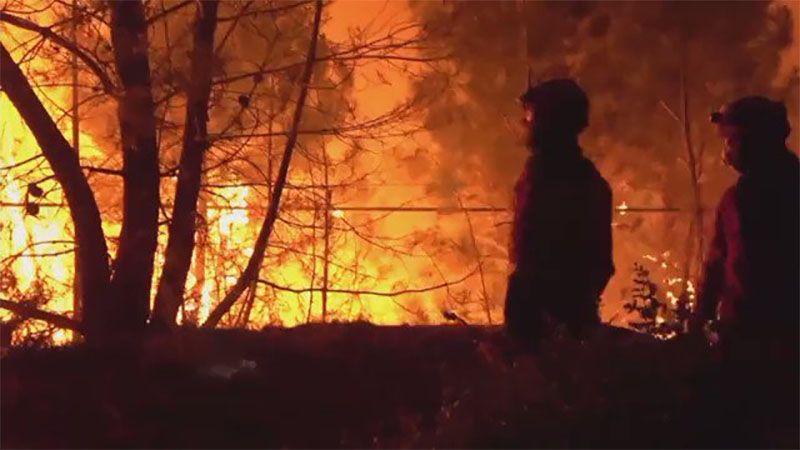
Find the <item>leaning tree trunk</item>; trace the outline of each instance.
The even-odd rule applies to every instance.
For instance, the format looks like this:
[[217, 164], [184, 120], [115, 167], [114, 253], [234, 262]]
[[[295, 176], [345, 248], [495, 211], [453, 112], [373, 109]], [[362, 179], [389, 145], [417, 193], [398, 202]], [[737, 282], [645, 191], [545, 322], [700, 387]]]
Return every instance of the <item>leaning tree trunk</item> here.
[[119, 245], [113, 267], [112, 288], [113, 322], [123, 330], [135, 330], [144, 327], [148, 318], [155, 252], [157, 244], [159, 195], [159, 170], [155, 120], [148, 50], [147, 26], [142, 3], [138, 1], [109, 1], [111, 12], [111, 33], [116, 67], [123, 89], [118, 108], [123, 158], [123, 219]]
[[303, 111], [316, 58], [316, 50], [320, 26], [322, 9], [322, 0], [315, 1], [316, 8], [310, 43], [301, 79], [300, 91], [286, 143], [284, 152], [266, 216], [260, 230], [251, 256], [245, 269], [229, 292], [210, 314], [203, 327], [212, 328], [216, 326], [221, 319], [257, 277], [266, 252], [267, 244], [277, 218], [282, 192], [286, 182], [289, 165], [297, 138]]
[[86, 178], [81, 170], [77, 154], [64, 137], [34, 92], [30, 84], [5, 47], [0, 44], [0, 75], [3, 90], [20, 114], [36, 140], [64, 193], [75, 230], [76, 252], [81, 265], [88, 269], [80, 271], [80, 282], [82, 286], [84, 303], [81, 328], [88, 339], [94, 339], [109, 330], [106, 318], [110, 273], [107, 256], [107, 248], [101, 224], [100, 214], [96, 201]]
[[205, 153], [209, 145], [207, 128], [208, 112], [208, 104], [211, 88], [211, 71], [208, 62], [212, 60], [214, 49], [214, 37], [217, 21], [218, 1], [203, 1], [197, 11], [197, 21], [195, 27], [193, 48], [191, 56], [191, 83], [188, 94], [182, 151], [179, 166], [175, 200], [171, 220], [163, 270], [154, 305], [153, 321], [160, 325], [170, 327], [176, 324], [177, 313], [184, 299], [185, 286], [195, 244], [195, 235], [197, 219], [197, 205], [201, 182], [202, 165]]

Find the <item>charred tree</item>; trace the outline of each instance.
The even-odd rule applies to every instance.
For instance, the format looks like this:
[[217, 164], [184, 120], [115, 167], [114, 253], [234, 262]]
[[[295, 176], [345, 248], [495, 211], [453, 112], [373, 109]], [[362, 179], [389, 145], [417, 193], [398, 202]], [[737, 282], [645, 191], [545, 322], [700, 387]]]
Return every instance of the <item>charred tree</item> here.
[[190, 268], [195, 242], [195, 235], [197, 220], [197, 205], [201, 184], [204, 155], [209, 146], [207, 125], [208, 119], [208, 105], [211, 88], [211, 69], [209, 65], [214, 53], [214, 37], [217, 21], [218, 1], [205, 1], [199, 3], [194, 34], [194, 41], [191, 56], [191, 77], [188, 95], [181, 156], [178, 171], [178, 180], [163, 270], [154, 305], [153, 322], [163, 326], [174, 326], [179, 308], [183, 302], [186, 280]]
[[[71, 56], [72, 74], [72, 109], [71, 113], [72, 125], [72, 145], [79, 159], [80, 157], [80, 122], [79, 111], [80, 101], [78, 55], [73, 52]], [[77, 256], [74, 258], [73, 293], [73, 312], [75, 318], [80, 318], [82, 303], [81, 296], [82, 298], [80, 278], [80, 260]], [[80, 19], [77, 0], [73, 0], [71, 7], [72, 18], [71, 29], [71, 37], [73, 42], [77, 42], [77, 30]]]
[[100, 212], [92, 191], [81, 169], [76, 152], [69, 144], [34, 92], [29, 82], [4, 46], [0, 46], [0, 77], [3, 83], [3, 90], [22, 117], [40, 147], [64, 193], [75, 229], [76, 253], [81, 262], [81, 267], [92, 268], [80, 272], [81, 283], [83, 295], [83, 329], [88, 338], [100, 337], [108, 331], [110, 325], [106, 319], [108, 297], [110, 292], [110, 268], [108, 262], [108, 252], [101, 224]]
[[[409, 116], [413, 102], [366, 121], [357, 118], [350, 98], [356, 61], [377, 60], [392, 64], [417, 60], [402, 51], [419, 43], [420, 36], [403, 37], [417, 26], [405, 23], [376, 38], [367, 35], [351, 36], [344, 47], [319, 35], [320, 17], [314, 18], [313, 58], [305, 50], [309, 32], [284, 33], [285, 26], [308, 21], [313, 11], [308, 1], [280, 4], [269, 2], [219, 3], [219, 13], [210, 14], [213, 3], [118, 2], [80, 5], [76, 13], [72, 0], [56, 4], [55, 13], [68, 28], [37, 24], [50, 18], [25, 5], [14, 13], [0, 12], [0, 21], [35, 37], [22, 43], [10, 32], [2, 40], [19, 60], [19, 80], [27, 80], [30, 98], [39, 97], [40, 112], [53, 131], [70, 109], [51, 90], [77, 85], [69, 70], [93, 81], [72, 105], [86, 116], [106, 108], [118, 116], [110, 122], [120, 135], [103, 134], [104, 121], [83, 120], [79, 129], [90, 136], [83, 148], [99, 148], [105, 154], [84, 151], [82, 168], [75, 157], [71, 162], [89, 200], [62, 199], [58, 188], [46, 187], [48, 198], [1, 206], [30, 209], [69, 207], [76, 224], [76, 269], [85, 298], [85, 321], [112, 333], [141, 330], [149, 320], [172, 327], [182, 306], [195, 247], [203, 253], [194, 260], [197, 275], [192, 296], [203, 300], [202, 308], [182, 312], [184, 321], [203, 320], [208, 308], [213, 308], [229, 288], [228, 280], [244, 261], [241, 242], [225, 224], [217, 231], [214, 224], [230, 223], [227, 209], [257, 211], [261, 227], [243, 287], [251, 292], [244, 307], [233, 306], [243, 325], [260, 310], [259, 270], [264, 268], [268, 246], [270, 266], [278, 268], [290, 258], [304, 261], [307, 226], [292, 215], [305, 194], [286, 180], [307, 163], [311, 174], [319, 163], [303, 145], [319, 146], [334, 138], [353, 143], [346, 159], [335, 163], [353, 165], [362, 140], [398, 135], [395, 126]], [[46, 164], [28, 170], [18, 168], [39, 158], [11, 154], [11, 164], [1, 169], [15, 171], [13, 183], [32, 185], [63, 175]], [[264, 168], [262, 138], [287, 148], [278, 178], [263, 177]], [[328, 247], [330, 269], [326, 291], [333, 293], [340, 268], [333, 240]], [[40, 134], [36, 136], [43, 149], [66, 149], [55, 154], [77, 153], [68, 136], [55, 146]], [[198, 198], [207, 193], [209, 200], [206, 236], [198, 228], [206, 213], [198, 210]], [[106, 225], [121, 225], [121, 236], [103, 236], [99, 210]], [[175, 183], [175, 196], [159, 193], [160, 177]], [[160, 225], [168, 229], [166, 249], [156, 248]], [[331, 188], [350, 188], [356, 177], [343, 184], [332, 171]], [[94, 220], [94, 242], [85, 239], [86, 221]], [[65, 293], [54, 291], [42, 305], [44, 311]], [[223, 269], [203, 277], [208, 261], [215, 261]], [[328, 217], [329, 234], [348, 223]], [[184, 14], [194, 7], [203, 12], [189, 24]], [[40, 72], [42, 61], [53, 67], [54, 78]], [[6, 52], [2, 78], [7, 90], [12, 83], [7, 73]], [[161, 272], [157, 293], [150, 294], [155, 272]], [[155, 266], [159, 250], [165, 250], [163, 271]], [[265, 205], [260, 208], [247, 196], [263, 195]], [[211, 114], [219, 125], [210, 133], [206, 124]], [[292, 107], [299, 89], [304, 106]], [[296, 146], [292, 172], [288, 174], [292, 148]], [[28, 254], [24, 256], [43, 259], [54, 254]], [[280, 197], [284, 187], [298, 194]], [[94, 261], [87, 263], [86, 251], [92, 249]], [[85, 279], [98, 280], [95, 292]], [[152, 313], [148, 307], [153, 296], [157, 299]], [[229, 197], [225, 189], [242, 187]], [[305, 66], [309, 66], [309, 78], [303, 83]], [[221, 65], [209, 71], [209, 60]], [[104, 26], [110, 33], [97, 33]]]
[[142, 2], [137, 1], [111, 2], [111, 35], [117, 72], [123, 89], [118, 108], [123, 161], [123, 220], [118, 250], [113, 265], [112, 287], [114, 311], [110, 318], [122, 328], [134, 330], [144, 327], [148, 318], [154, 257], [157, 245], [159, 193], [160, 180], [154, 103], [152, 94], [147, 26]]

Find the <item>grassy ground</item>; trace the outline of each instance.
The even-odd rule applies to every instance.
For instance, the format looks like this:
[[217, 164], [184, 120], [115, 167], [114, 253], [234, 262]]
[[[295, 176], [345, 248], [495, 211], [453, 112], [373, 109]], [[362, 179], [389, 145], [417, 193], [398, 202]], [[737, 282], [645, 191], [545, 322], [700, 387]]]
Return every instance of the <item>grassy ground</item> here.
[[499, 448], [510, 447], [798, 447], [797, 397], [786, 374], [783, 381], [759, 368], [733, 378], [720, 376], [701, 347], [689, 342], [662, 342], [616, 329], [605, 329], [583, 342], [566, 337], [551, 338], [534, 350], [521, 350], [495, 329], [463, 326], [415, 327], [378, 327], [365, 324], [330, 324], [257, 332], [184, 330], [171, 337], [152, 337], [136, 348], [109, 350], [80, 347], [42, 350], [13, 350], [1, 360], [0, 444], [4, 448], [35, 447], [59, 448], [134, 447], [140, 448], [391, 447]]

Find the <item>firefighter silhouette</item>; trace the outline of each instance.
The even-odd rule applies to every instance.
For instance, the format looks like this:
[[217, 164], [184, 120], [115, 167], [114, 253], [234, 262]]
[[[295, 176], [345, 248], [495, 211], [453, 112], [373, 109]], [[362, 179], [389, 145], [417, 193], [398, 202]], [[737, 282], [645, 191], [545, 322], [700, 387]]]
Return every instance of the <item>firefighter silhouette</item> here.
[[723, 159], [740, 174], [737, 182], [724, 193], [717, 208], [714, 236], [708, 251], [698, 296], [698, 305], [691, 326], [696, 332], [707, 320], [718, 319], [721, 339], [753, 342], [768, 340], [785, 348], [788, 353], [797, 352], [800, 290], [800, 167], [797, 157], [785, 145], [790, 132], [785, 105], [762, 97], [752, 96], [739, 99], [725, 106], [711, 117], [725, 146]]
[[505, 328], [511, 336], [526, 339], [536, 339], [545, 333], [549, 323], [561, 323], [577, 335], [599, 324], [598, 309], [600, 296], [613, 273], [611, 224], [612, 198], [610, 187], [591, 162], [585, 157], [578, 142], [580, 133], [588, 126], [589, 103], [587, 95], [572, 79], [555, 79], [531, 86], [519, 99], [525, 113], [526, 146], [530, 153], [514, 191], [514, 215], [510, 254], [513, 271], [509, 278], [505, 309]]

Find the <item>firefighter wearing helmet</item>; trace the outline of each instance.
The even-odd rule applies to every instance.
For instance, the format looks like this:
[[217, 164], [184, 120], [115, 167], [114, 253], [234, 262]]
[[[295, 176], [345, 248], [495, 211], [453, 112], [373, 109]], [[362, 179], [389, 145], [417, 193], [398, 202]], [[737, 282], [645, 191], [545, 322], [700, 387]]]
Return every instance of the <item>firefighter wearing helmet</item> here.
[[723, 160], [739, 173], [738, 182], [724, 193], [717, 208], [714, 236], [707, 254], [694, 319], [691, 324], [692, 331], [700, 331], [707, 322], [716, 319], [724, 346], [758, 345], [763, 352], [764, 345], [787, 355], [797, 354], [800, 292], [800, 169], [797, 156], [786, 147], [790, 129], [784, 104], [759, 96], [739, 98], [711, 115], [711, 119], [724, 143]]
[[529, 155], [514, 191], [514, 215], [510, 253], [513, 270], [509, 278], [505, 309], [505, 328], [511, 336], [534, 341], [548, 331], [550, 324], [562, 324], [575, 334], [581, 334], [599, 324], [598, 307], [601, 294], [614, 271], [612, 259], [611, 232], [612, 198], [609, 186], [590, 160], [585, 157], [579, 143], [579, 135], [588, 125], [589, 103], [586, 93], [571, 79], [554, 79], [530, 87], [519, 99], [524, 112], [525, 141]]

